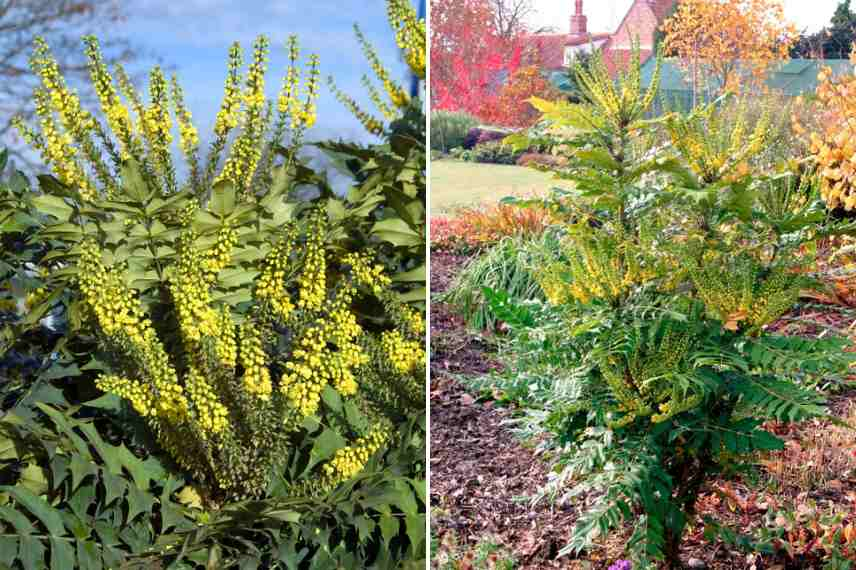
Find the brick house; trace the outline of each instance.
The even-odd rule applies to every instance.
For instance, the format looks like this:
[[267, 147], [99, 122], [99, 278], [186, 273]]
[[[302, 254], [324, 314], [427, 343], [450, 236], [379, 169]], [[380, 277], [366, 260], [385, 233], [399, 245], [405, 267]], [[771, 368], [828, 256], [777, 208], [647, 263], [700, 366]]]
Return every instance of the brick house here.
[[568, 33], [556, 34], [542, 34], [533, 36], [530, 44], [538, 53], [542, 68], [549, 73], [564, 72], [577, 53], [590, 51], [592, 46], [603, 51], [607, 65], [614, 71], [624, 64], [630, 56], [632, 40], [638, 37], [643, 63], [648, 60], [654, 52], [657, 30], [671, 13], [678, 0], [635, 0], [614, 33], [591, 33], [588, 29], [583, 0], [575, 0], [575, 10], [570, 19], [570, 28]]

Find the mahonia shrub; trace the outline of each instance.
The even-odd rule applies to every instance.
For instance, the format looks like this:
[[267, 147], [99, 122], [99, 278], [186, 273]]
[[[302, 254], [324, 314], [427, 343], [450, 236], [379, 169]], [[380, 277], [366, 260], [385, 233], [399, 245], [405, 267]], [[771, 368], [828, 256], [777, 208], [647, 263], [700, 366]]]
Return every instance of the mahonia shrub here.
[[[378, 228], [372, 212], [385, 198], [377, 191], [363, 200], [350, 201], [337, 198], [323, 176], [304, 166], [298, 151], [315, 120], [319, 82], [318, 57], [311, 56], [303, 73], [297, 39], [288, 40], [290, 63], [275, 101], [266, 100], [265, 86], [268, 39], [259, 36], [245, 70], [240, 45], [231, 46], [223, 98], [205, 158], [179, 82], [156, 67], [150, 73], [147, 97], [135, 89], [121, 65], [110, 73], [92, 36], [84, 39], [91, 80], [100, 101], [100, 114], [87, 110], [61, 75], [46, 42], [37, 39], [30, 65], [41, 81], [35, 92], [36, 126], [16, 120], [19, 129], [55, 174], [40, 177], [42, 193], [30, 201], [52, 220], [38, 234], [54, 246], [42, 260], [50, 293], [44, 305], [62, 305], [72, 335], [94, 337], [100, 347], [88, 369], [100, 371], [95, 386], [120, 399], [144, 419], [162, 448], [197, 482], [211, 502], [264, 495], [276, 473], [285, 474], [289, 494], [312, 495], [328, 491], [357, 474], [395, 439], [397, 428], [424, 408], [424, 328], [422, 312], [406, 303], [424, 301], [417, 288], [400, 291], [401, 283], [419, 282], [419, 273], [390, 275], [402, 267], [378, 256], [383, 248], [413, 247], [414, 242], [388, 244], [382, 225], [369, 243], [351, 237], [354, 226]], [[425, 28], [401, 2], [390, 1], [390, 16], [409, 65], [420, 67], [419, 34]], [[394, 105], [402, 113], [415, 104], [370, 55]], [[298, 185], [313, 185], [321, 195], [312, 202], [291, 200]], [[188, 164], [183, 181], [174, 160], [174, 145]], [[396, 175], [416, 186], [419, 179]]]
[[[628, 523], [632, 528], [627, 550], [642, 567], [663, 562], [667, 568], [680, 568], [680, 544], [685, 528], [694, 520], [696, 499], [708, 480], [726, 470], [743, 468], [753, 452], [781, 449], [784, 443], [763, 427], [768, 420], [793, 421], [825, 414], [824, 399], [814, 386], [821, 379], [845, 376], [852, 359], [845, 351], [846, 339], [791, 338], [770, 333], [768, 326], [793, 307], [802, 291], [820, 286], [807, 275], [811, 262], [802, 247], [841, 228], [821, 225], [825, 217], [816, 204], [780, 187], [785, 174], [766, 175], [753, 170], [753, 160], [768, 141], [765, 119], [750, 129], [741, 117], [726, 122], [715, 107], [701, 107], [686, 115], [646, 116], [657, 87], [658, 70], [647, 90], [641, 87], [637, 47], [628, 69], [615, 82], [600, 57], [576, 73], [583, 96], [581, 104], [536, 102], [550, 122], [576, 130], [569, 166], [558, 174], [575, 180], [574, 222], [567, 225], [559, 257], [537, 266], [537, 278], [547, 299], [565, 319], [568, 335], [556, 349], [568, 370], [552, 372], [558, 379], [553, 399], [543, 397], [531, 420], [553, 436], [558, 465], [542, 496], [569, 501], [588, 495], [586, 513], [578, 520], [564, 554], [590, 548], [593, 539]], [[505, 316], [514, 337], [523, 338], [535, 324], [533, 310], [500, 291], [489, 294], [496, 312]], [[661, 127], [674, 143], [655, 151], [637, 142]], [[663, 176], [666, 184], [648, 185], [652, 172]]]

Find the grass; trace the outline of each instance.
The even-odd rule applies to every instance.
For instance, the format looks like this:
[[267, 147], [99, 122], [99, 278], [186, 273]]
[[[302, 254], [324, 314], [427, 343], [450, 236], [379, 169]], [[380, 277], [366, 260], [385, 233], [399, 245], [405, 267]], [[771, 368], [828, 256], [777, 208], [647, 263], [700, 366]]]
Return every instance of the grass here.
[[544, 195], [553, 187], [569, 186], [568, 182], [553, 179], [550, 174], [525, 167], [476, 163], [445, 159], [431, 161], [430, 187], [431, 191], [431, 215], [450, 215], [457, 207], [476, 205], [482, 203], [493, 203], [507, 196], [526, 197]]

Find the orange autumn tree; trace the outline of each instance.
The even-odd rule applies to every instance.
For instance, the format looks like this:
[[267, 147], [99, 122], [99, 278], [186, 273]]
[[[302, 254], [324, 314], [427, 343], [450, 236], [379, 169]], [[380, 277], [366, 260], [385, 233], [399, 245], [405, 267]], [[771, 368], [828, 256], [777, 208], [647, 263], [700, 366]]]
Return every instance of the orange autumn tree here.
[[[816, 161], [821, 178], [821, 194], [829, 209], [841, 208], [846, 211], [856, 210], [856, 76], [845, 74], [835, 77], [829, 67], [821, 69], [814, 105], [811, 109], [810, 116], [815, 119], [812, 125], [807, 127], [795, 113], [792, 117], [794, 131], [799, 137], [808, 134], [811, 152]], [[856, 65], [856, 46], [849, 59]]]
[[531, 127], [541, 116], [541, 112], [534, 108], [528, 101], [533, 97], [548, 100], [555, 100], [561, 97], [561, 93], [553, 86], [547, 77], [542, 73], [539, 65], [533, 62], [521, 67], [514, 71], [500, 91], [499, 95], [483, 109], [483, 117], [488, 123], [509, 127]]
[[761, 87], [771, 65], [787, 58], [791, 47], [798, 38], [796, 27], [785, 20], [782, 0], [681, 0], [675, 12], [662, 26], [665, 54], [680, 57], [681, 64], [690, 74], [694, 95], [706, 87], [716, 94], [727, 92], [738, 92]]

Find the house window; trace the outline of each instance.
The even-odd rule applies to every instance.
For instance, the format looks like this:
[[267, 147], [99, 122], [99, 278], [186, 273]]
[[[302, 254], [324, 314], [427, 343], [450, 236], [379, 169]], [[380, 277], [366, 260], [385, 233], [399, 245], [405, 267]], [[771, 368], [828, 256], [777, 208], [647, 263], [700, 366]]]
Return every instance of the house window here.
[[569, 66], [574, 62], [576, 52], [575, 52], [574, 48], [569, 46], [565, 48], [564, 55], [564, 66]]

